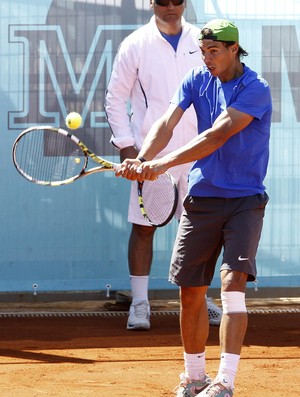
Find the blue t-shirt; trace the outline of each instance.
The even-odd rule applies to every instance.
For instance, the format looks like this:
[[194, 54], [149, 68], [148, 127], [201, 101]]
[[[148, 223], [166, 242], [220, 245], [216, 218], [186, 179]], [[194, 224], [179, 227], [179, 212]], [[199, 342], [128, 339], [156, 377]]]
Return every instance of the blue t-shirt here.
[[194, 196], [217, 197], [229, 198], [246, 196], [264, 192], [265, 188], [263, 181], [266, 175], [269, 156], [269, 144], [272, 108], [271, 94], [267, 82], [243, 64], [244, 72], [242, 76], [229, 82], [223, 83], [217, 78], [212, 75], [206, 67], [192, 69], [185, 77], [182, 83], [176, 92], [171, 102], [181, 107], [184, 111], [193, 104], [197, 115], [198, 125], [198, 134], [211, 127], [222, 111], [229, 107], [237, 109], [254, 117], [251, 123], [245, 128], [233, 136], [221, 147], [210, 155], [194, 163], [189, 174], [189, 194]]
[[176, 53], [177, 49], [180, 37], [181, 37], [182, 32], [180, 31], [178, 34], [174, 35], [169, 35], [162, 32], [160, 32], [162, 36], [166, 39], [173, 48]]

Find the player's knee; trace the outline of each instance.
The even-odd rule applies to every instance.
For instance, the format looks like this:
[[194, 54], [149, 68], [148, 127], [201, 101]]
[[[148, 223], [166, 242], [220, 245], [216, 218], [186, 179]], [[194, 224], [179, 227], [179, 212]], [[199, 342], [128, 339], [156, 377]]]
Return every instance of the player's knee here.
[[145, 238], [153, 238], [154, 232], [155, 234], [156, 227], [142, 225], [134, 224], [132, 226], [132, 235], [136, 237]]
[[197, 310], [200, 310], [201, 306], [205, 303], [205, 297], [207, 289], [207, 287], [181, 287], [180, 290], [180, 297], [182, 305], [186, 307], [190, 307]]
[[225, 291], [245, 291], [248, 275], [245, 273], [229, 270], [222, 270], [221, 272], [222, 290]]
[[237, 313], [246, 313], [247, 311], [245, 299], [245, 293], [243, 292], [235, 291], [221, 292], [221, 299], [223, 312], [224, 314]]

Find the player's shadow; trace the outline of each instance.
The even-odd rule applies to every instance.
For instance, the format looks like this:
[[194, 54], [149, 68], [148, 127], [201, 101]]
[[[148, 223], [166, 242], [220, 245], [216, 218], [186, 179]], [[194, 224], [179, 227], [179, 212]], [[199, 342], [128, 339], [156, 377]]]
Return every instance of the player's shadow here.
[[[90, 364], [95, 362], [95, 360], [80, 358], [71, 357], [64, 355], [52, 354], [40, 352], [26, 351], [18, 349], [0, 349], [0, 357], [18, 358], [19, 359], [32, 362], [33, 361], [41, 363], [53, 363], [51, 364], [60, 363], [85, 364]], [[7, 365], [2, 358], [0, 365]]]

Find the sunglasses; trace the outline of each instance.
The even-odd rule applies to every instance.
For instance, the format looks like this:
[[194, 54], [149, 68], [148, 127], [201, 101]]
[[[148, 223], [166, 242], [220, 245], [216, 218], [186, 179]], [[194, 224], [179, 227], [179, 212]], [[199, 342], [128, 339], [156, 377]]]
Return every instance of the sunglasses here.
[[[160, 6], [168, 6], [170, 2], [170, 0], [154, 0], [155, 3]], [[171, 0], [171, 2], [172, 2], [174, 6], [178, 6], [183, 4], [184, 2], [184, 0]]]

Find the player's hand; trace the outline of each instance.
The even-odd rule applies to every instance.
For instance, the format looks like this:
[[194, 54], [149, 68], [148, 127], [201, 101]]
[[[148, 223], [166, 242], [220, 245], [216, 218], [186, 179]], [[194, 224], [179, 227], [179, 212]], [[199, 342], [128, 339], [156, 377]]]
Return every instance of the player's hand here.
[[143, 162], [137, 159], [126, 159], [121, 165], [120, 170], [116, 172], [116, 176], [120, 176], [133, 181], [134, 180], [142, 181], [147, 180], [156, 180], [160, 174], [162, 174], [167, 171], [167, 166], [163, 164], [162, 160], [155, 160]]
[[136, 171], [139, 175], [138, 181], [139, 180], [156, 180], [160, 174], [162, 174], [167, 171], [167, 167], [163, 164], [161, 160], [153, 160], [151, 161], [147, 161], [142, 163], [136, 170]]
[[115, 174], [117, 177], [121, 177], [125, 178], [129, 180], [141, 180], [140, 175], [137, 171], [138, 167], [142, 164], [140, 160], [136, 159], [131, 159], [127, 158], [127, 159], [123, 161], [120, 168]]

